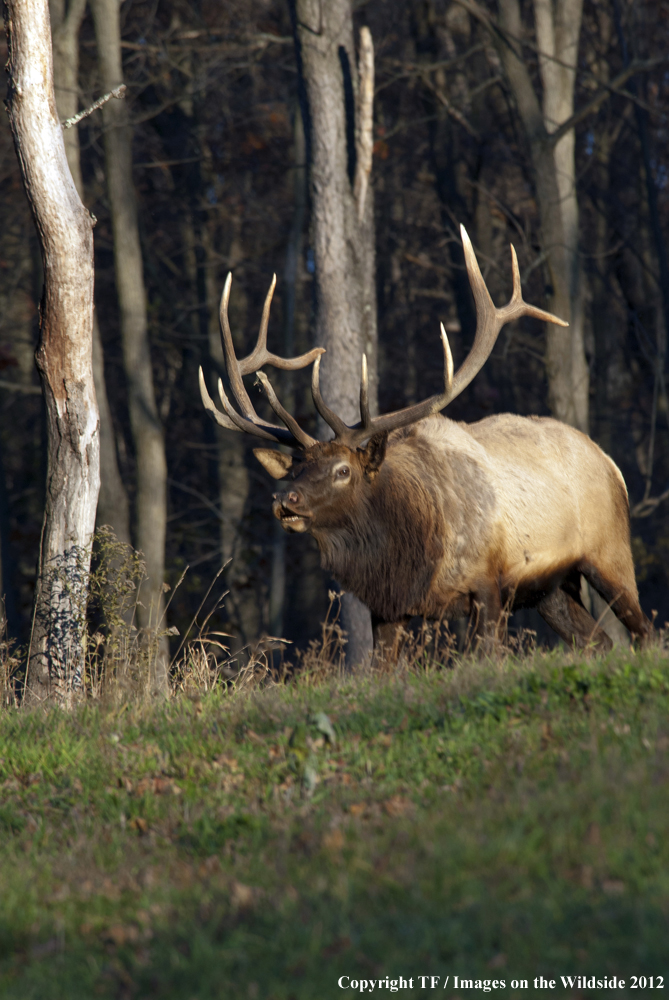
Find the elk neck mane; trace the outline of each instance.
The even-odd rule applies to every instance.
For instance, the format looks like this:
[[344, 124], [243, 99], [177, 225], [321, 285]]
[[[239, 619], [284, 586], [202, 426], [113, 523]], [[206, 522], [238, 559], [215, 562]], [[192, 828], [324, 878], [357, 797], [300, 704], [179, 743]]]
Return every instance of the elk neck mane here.
[[450, 508], [458, 506], [448, 502], [449, 486], [449, 463], [441, 450], [415, 427], [394, 432], [391, 436], [385, 460], [378, 475], [347, 513], [347, 524], [335, 529], [313, 531], [320, 550], [322, 565], [348, 590], [369, 606], [375, 616], [386, 621], [399, 620], [403, 615], [423, 613], [435, 577], [460, 526], [447, 517]]

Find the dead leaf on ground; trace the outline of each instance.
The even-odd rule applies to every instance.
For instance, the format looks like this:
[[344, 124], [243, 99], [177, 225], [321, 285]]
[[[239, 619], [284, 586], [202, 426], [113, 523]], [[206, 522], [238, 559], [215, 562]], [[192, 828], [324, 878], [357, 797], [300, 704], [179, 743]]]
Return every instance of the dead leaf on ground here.
[[583, 865], [581, 871], [581, 885], [588, 890], [593, 888], [594, 881], [594, 877], [592, 865]]
[[135, 817], [131, 819], [128, 825], [130, 828], [135, 830], [141, 834], [147, 834], [149, 827], [148, 821], [142, 817]]
[[591, 823], [588, 828], [587, 837], [587, 841], [590, 845], [597, 846], [601, 845], [601, 831], [599, 825], [596, 823]]
[[211, 765], [215, 768], [223, 768], [233, 773], [239, 771], [239, 766], [237, 760], [228, 754], [222, 753], [214, 758]]
[[234, 906], [241, 908], [247, 908], [252, 904], [253, 900], [254, 892], [252, 888], [242, 883], [235, 880], [231, 886], [231, 898]]
[[221, 864], [218, 856], [212, 855], [201, 863], [198, 869], [198, 874], [202, 877], [210, 876], [221, 871]]
[[113, 924], [103, 931], [101, 935], [103, 941], [114, 944], [115, 946], [120, 947], [129, 943], [134, 943], [138, 941], [140, 936], [139, 930], [135, 925], [129, 924]]
[[331, 944], [323, 948], [321, 953], [323, 957], [328, 958], [334, 957], [349, 949], [353, 945], [349, 936], [344, 936], [334, 940]]
[[323, 835], [323, 847], [328, 851], [334, 853], [340, 851], [343, 847], [345, 842], [345, 838], [342, 830], [338, 827], [337, 827]]
[[413, 803], [405, 797], [397, 795], [390, 798], [383, 803], [383, 808], [387, 815], [394, 817], [404, 816], [413, 811]]
[[351, 803], [348, 808], [349, 813], [353, 816], [361, 816], [365, 812], [366, 808], [366, 803]]
[[140, 780], [135, 787], [135, 795], [141, 796], [147, 793], [158, 794], [172, 794], [177, 795], [181, 794], [181, 788], [170, 778], [159, 776], [157, 777], [148, 777]]

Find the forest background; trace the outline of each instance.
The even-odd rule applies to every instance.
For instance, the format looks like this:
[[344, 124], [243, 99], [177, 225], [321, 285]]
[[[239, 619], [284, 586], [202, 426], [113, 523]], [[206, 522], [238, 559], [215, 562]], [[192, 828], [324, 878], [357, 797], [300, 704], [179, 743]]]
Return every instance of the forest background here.
[[[81, 163], [80, 190], [96, 222], [96, 386], [101, 412], [102, 485], [97, 521], [145, 550], [154, 581], [174, 586], [189, 567], [169, 606], [166, 624], [184, 632], [215, 574], [230, 559], [223, 581], [229, 594], [213, 623], [248, 644], [267, 632], [303, 643], [316, 633], [332, 589], [311, 539], [284, 539], [270, 515], [270, 482], [251, 455], [252, 439], [214, 427], [204, 411], [196, 383], [200, 363], [214, 381], [223, 368], [218, 328], [218, 303], [227, 271], [234, 272], [229, 314], [239, 357], [251, 350], [272, 273], [279, 277], [270, 320], [270, 350], [296, 354], [313, 346], [315, 269], [306, 153], [290, 4], [277, 0], [212, 3], [128, 0], [120, 6], [121, 67], [115, 65], [108, 21], [119, 13], [115, 1], [51, 0], [57, 96], [63, 119], [88, 106], [122, 78], [127, 92], [65, 133], [69, 159]], [[475, 322], [457, 235], [460, 222], [468, 228], [493, 299], [501, 304], [510, 294], [508, 243], [516, 246], [526, 299], [543, 307], [552, 296], [531, 136], [499, 42], [499, 30], [515, 7], [520, 18], [513, 51], [545, 109], [547, 76], [536, 44], [541, 0], [529, 4], [371, 0], [354, 4], [354, 22], [370, 28], [377, 57], [371, 190], [375, 224], [379, 410], [396, 409], [438, 391], [442, 376], [438, 329], [443, 320], [458, 364], [471, 344]], [[666, 388], [666, 341], [669, 313], [666, 92], [669, 21], [665, 2], [586, 0], [572, 54], [555, 50], [551, 64], [574, 69], [575, 200], [580, 328], [589, 381], [584, 408], [574, 419], [620, 464], [630, 492], [634, 552], [643, 608], [669, 619], [669, 411]], [[0, 582], [10, 635], [25, 643], [29, 635], [44, 504], [46, 422], [34, 359], [42, 282], [39, 247], [7, 120], [0, 119], [0, 206], [4, 235], [0, 255]], [[527, 320], [506, 326], [486, 367], [447, 413], [470, 422], [496, 412], [549, 414], [545, 329]], [[310, 434], [317, 432], [307, 373], [272, 376], [283, 400]], [[109, 174], [126, 157], [131, 183]], [[145, 342], [151, 355], [133, 357], [128, 344]], [[135, 219], [139, 242], [127, 243]], [[574, 4], [542, 4], [568, 12]]]

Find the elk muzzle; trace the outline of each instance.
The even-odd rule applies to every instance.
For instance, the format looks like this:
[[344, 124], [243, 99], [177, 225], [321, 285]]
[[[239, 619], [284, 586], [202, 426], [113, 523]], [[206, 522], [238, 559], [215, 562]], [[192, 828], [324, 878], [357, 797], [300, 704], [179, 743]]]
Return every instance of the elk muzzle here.
[[299, 491], [292, 489], [274, 493], [272, 509], [275, 517], [280, 521], [281, 525], [287, 532], [296, 533], [303, 533], [309, 530], [309, 523], [311, 519], [311, 513], [301, 508], [303, 504], [303, 497]]

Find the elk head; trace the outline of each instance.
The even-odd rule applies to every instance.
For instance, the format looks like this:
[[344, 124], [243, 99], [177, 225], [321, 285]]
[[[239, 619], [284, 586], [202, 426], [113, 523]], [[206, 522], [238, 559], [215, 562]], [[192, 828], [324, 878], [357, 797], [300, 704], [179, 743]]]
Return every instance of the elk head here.
[[[286, 487], [273, 495], [273, 512], [287, 531], [315, 533], [344, 527], [356, 507], [365, 503], [383, 464], [389, 432], [412, 424], [443, 409], [472, 381], [491, 353], [501, 328], [508, 322], [527, 315], [562, 326], [569, 325], [552, 314], [523, 302], [516, 252], [512, 245], [513, 294], [507, 306], [495, 308], [482, 276], [469, 237], [461, 225], [466, 266], [475, 301], [477, 324], [473, 347], [454, 375], [452, 356], [443, 323], [441, 327], [444, 373], [443, 391], [419, 403], [375, 418], [370, 416], [366, 358], [363, 354], [360, 393], [360, 421], [350, 427], [324, 403], [319, 386], [320, 355], [325, 351], [319, 347], [295, 359], [280, 358], [267, 351], [266, 340], [270, 305], [276, 282], [274, 276], [264, 306], [257, 344], [250, 356], [240, 361], [236, 358], [228, 318], [231, 275], [227, 277], [221, 301], [220, 314], [222, 342], [229, 382], [240, 412], [233, 408], [219, 378], [218, 389], [224, 413], [217, 409], [209, 395], [201, 368], [198, 376], [204, 407], [220, 426], [288, 446], [299, 454], [292, 456], [270, 448], [256, 448], [253, 452], [266, 470], [275, 480], [290, 479]], [[323, 443], [309, 436], [282, 406], [261, 367], [266, 363], [285, 370], [295, 370], [313, 363], [311, 394], [318, 412], [334, 433], [334, 439]], [[270, 406], [285, 426], [268, 423], [256, 414], [241, 377], [256, 372]]]

